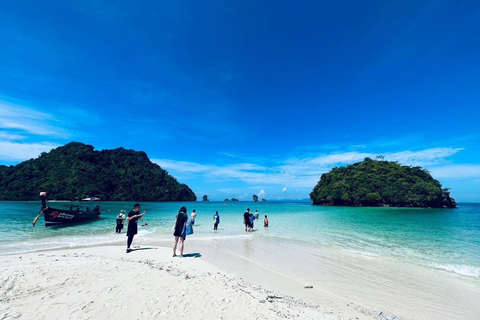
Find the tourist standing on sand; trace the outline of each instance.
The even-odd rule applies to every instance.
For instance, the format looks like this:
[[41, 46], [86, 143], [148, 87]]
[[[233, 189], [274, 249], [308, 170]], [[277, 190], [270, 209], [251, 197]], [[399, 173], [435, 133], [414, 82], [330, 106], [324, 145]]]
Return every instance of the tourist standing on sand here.
[[218, 225], [220, 222], [220, 218], [217, 210], [216, 213], [213, 218], [214, 228], [214, 230], [217, 230], [218, 226]]
[[245, 232], [250, 231], [250, 208], [247, 208], [246, 213], [245, 211], [244, 216]]
[[125, 219], [125, 213], [124, 215], [125, 210], [121, 210], [119, 214], [116, 219], [116, 233], [120, 233], [124, 226], [123, 222]]
[[179, 239], [180, 241], [180, 257], [184, 256], [183, 255], [184, 247], [184, 242], [186, 238], [186, 223], [188, 219], [187, 211], [186, 207], [181, 207], [177, 215], [175, 224], [174, 229], [174, 236], [173, 257], [176, 257], [176, 250]]
[[195, 222], [196, 215], [196, 211], [195, 208], [191, 214], [191, 225], [193, 226]]
[[[127, 222], [129, 222], [127, 232], [128, 239], [127, 240], [127, 248], [126, 252], [128, 253], [132, 251], [130, 247], [134, 237], [137, 233], [137, 229], [138, 219], [142, 219], [143, 215], [139, 214], [140, 208], [140, 204], [136, 203], [133, 210], [129, 212], [127, 219]], [[145, 210], [144, 214], [147, 211]]]

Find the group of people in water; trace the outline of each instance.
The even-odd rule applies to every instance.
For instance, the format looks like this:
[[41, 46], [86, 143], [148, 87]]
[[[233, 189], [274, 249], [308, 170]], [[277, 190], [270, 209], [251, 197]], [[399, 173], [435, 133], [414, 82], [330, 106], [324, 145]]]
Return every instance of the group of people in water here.
[[[183, 257], [184, 243], [187, 235], [194, 233], [192, 228], [195, 222], [196, 216], [196, 212], [194, 209], [191, 215], [191, 219], [189, 221], [188, 218], [187, 211], [186, 207], [181, 207], [177, 215], [174, 227], [174, 234], [173, 257], [177, 257], [177, 246], [180, 241], [180, 257]], [[257, 209], [254, 214], [250, 212], [250, 208], [248, 207], [244, 215], [245, 232], [253, 231], [254, 225], [254, 220], [260, 217]], [[214, 230], [217, 230], [220, 223], [220, 216], [217, 210], [213, 217], [213, 222]], [[264, 222], [264, 227], [268, 227], [269, 223], [267, 215], [265, 215]]]
[[[253, 231], [254, 225], [254, 221], [259, 218], [259, 215], [258, 210], [255, 210], [255, 213], [251, 213], [250, 210], [250, 208], [247, 208], [246, 212], [244, 214], [244, 220], [245, 230], [246, 232]], [[268, 227], [268, 218], [266, 214], [264, 217], [264, 227]]]
[[[176, 217], [175, 223], [173, 227], [174, 233], [173, 257], [176, 257], [177, 246], [180, 241], [179, 249], [181, 258], [183, 255], [184, 243], [186, 236], [193, 233], [193, 226], [197, 217], [196, 210], [193, 210], [189, 220], [186, 207], [181, 207]], [[132, 211], [129, 212], [127, 217], [125, 219], [125, 210], [121, 210], [116, 219], [116, 233], [120, 233], [123, 228], [123, 221], [126, 219], [128, 223], [127, 234], [127, 247], [126, 252], [128, 253], [132, 251], [131, 246], [134, 235], [136, 235], [138, 230], [138, 221], [146, 214], [146, 210], [140, 215], [140, 204], [136, 203]], [[258, 210], [255, 210], [255, 213], [251, 213], [248, 207], [244, 214], [244, 223], [246, 232], [253, 231], [254, 225], [254, 221], [259, 219], [259, 215]], [[218, 231], [218, 226], [220, 223], [220, 216], [217, 210], [213, 217], [213, 229]], [[264, 215], [264, 227], [268, 227], [269, 223], [267, 215]], [[141, 226], [146, 226], [146, 223]]]

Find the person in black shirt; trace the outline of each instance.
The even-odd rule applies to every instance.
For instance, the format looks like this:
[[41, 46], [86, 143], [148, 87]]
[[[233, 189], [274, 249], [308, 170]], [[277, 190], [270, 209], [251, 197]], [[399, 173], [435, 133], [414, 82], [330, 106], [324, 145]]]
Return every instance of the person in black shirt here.
[[244, 214], [244, 221], [245, 227], [245, 231], [249, 231], [251, 230], [250, 217], [250, 208], [247, 208], [247, 210]]
[[126, 252], [128, 253], [132, 251], [130, 248], [133, 238], [137, 233], [137, 229], [138, 219], [142, 219], [143, 215], [139, 214], [140, 208], [140, 204], [136, 203], [133, 210], [129, 212], [127, 219], [126, 219], [128, 223], [127, 236], [128, 236], [127, 243], [127, 248]]
[[180, 256], [183, 256], [184, 245], [184, 241], [186, 238], [186, 223], [188, 219], [187, 211], [186, 207], [181, 207], [178, 214], [177, 215], [175, 224], [174, 229], [175, 230], [173, 235], [175, 237], [173, 249], [173, 257], [176, 257], [176, 249], [178, 241], [180, 240]]

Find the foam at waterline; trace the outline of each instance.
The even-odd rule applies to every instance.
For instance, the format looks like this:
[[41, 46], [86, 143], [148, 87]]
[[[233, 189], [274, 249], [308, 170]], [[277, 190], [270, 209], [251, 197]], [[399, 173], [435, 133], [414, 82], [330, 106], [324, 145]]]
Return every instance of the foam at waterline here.
[[353, 249], [343, 249], [343, 248], [339, 250], [341, 250], [345, 251], [347, 253], [352, 254], [359, 255], [367, 257], [380, 257], [380, 255], [375, 253], [364, 251], [357, 250]]
[[430, 265], [436, 269], [438, 269], [450, 272], [464, 276], [476, 278], [480, 278], [480, 267], [477, 267], [468, 265], [446, 264], [439, 264], [435, 263], [435, 264]]
[[221, 236], [211, 235], [200, 237], [199, 236], [196, 240], [202, 241], [219, 240], [239, 239], [248, 239], [254, 236], [250, 234], [247, 235], [223, 235]]
[[150, 229], [138, 228], [137, 235], [135, 236], [147, 236], [151, 234], [154, 234], [155, 232], [155, 227], [154, 229]]
[[125, 233], [121, 234], [115, 234], [91, 237], [92, 236], [84, 237], [64, 237], [56, 239], [53, 242], [52, 239], [46, 239], [31, 241], [27, 241], [3, 245], [0, 255], [7, 254], [16, 254], [48, 250], [72, 248], [93, 246], [100, 245], [123, 244], [126, 240]]
[[[192, 235], [188, 235], [187, 238], [189, 240], [191, 239], [197, 241], [221, 240], [236, 239], [247, 239], [255, 236], [251, 234], [239, 234], [225, 235], [207, 234], [203, 234], [195, 233]], [[139, 234], [144, 236], [150, 239], [165, 241], [166, 240], [171, 240], [173, 237], [173, 230], [171, 234], [167, 235], [163, 233], [159, 234], [152, 231], [153, 232]]]

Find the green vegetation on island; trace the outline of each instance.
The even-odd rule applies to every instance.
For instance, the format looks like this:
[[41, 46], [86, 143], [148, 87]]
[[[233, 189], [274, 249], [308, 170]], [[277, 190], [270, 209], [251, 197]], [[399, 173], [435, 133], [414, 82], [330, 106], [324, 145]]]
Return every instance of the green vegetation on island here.
[[93, 146], [75, 142], [66, 145], [41, 154], [38, 158], [28, 160], [14, 166], [0, 168], [0, 200], [35, 200], [40, 191], [46, 191], [50, 199], [70, 200], [76, 197], [99, 197], [103, 200], [112, 201], [196, 201], [196, 196], [188, 186], [180, 183], [159, 166], [151, 162], [145, 152], [120, 148], [109, 150], [95, 151]]
[[310, 194], [310, 199], [317, 205], [369, 206], [415, 207], [456, 208], [456, 202], [450, 195], [449, 189], [442, 189], [440, 182], [434, 179], [427, 170], [417, 167], [404, 166], [397, 163], [366, 158], [364, 161], [344, 167], [333, 168], [330, 172], [321, 175], [321, 179]]

